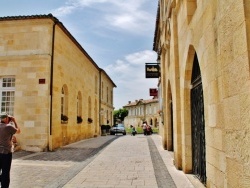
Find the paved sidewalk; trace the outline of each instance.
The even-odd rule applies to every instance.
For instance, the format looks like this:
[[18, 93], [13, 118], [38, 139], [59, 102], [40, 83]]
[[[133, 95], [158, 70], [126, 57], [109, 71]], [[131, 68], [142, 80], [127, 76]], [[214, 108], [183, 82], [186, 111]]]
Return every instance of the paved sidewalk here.
[[53, 188], [62, 187], [75, 176], [97, 156], [99, 152], [111, 142], [120, 137], [108, 136], [103, 137], [99, 136], [101, 137], [87, 139], [65, 146], [55, 151], [51, 152], [36, 152], [38, 153], [23, 151], [13, 152], [13, 158], [11, 170], [11, 175], [10, 188]]
[[192, 188], [194, 187], [183, 172], [176, 169], [173, 164], [172, 158], [169, 152], [163, 149], [161, 145], [161, 137], [158, 135], [153, 135], [149, 136], [139, 135], [134, 136], [126, 135], [128, 136], [123, 136], [113, 142], [109, 145], [92, 161], [73, 178], [68, 183], [63, 186], [65, 188], [162, 188]]
[[101, 136], [80, 141], [63, 147], [53, 152], [41, 152], [37, 153], [22, 151], [13, 153], [13, 160], [11, 172], [11, 179], [10, 188], [90, 188], [195, 188], [205, 188], [195, 179], [193, 175], [186, 175], [181, 171], [177, 170], [173, 164], [172, 153], [163, 149], [161, 137], [156, 134], [145, 136], [139, 134], [135, 136], [125, 135], [127, 136], [115, 135]]

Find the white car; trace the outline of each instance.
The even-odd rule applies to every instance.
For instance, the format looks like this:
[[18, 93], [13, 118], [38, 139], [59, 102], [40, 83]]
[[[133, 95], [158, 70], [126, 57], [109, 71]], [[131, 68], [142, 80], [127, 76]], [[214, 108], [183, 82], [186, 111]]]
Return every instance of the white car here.
[[114, 125], [110, 130], [110, 135], [114, 135], [120, 133], [124, 135], [126, 135], [126, 131], [125, 128], [123, 124], [116, 124], [118, 125]]

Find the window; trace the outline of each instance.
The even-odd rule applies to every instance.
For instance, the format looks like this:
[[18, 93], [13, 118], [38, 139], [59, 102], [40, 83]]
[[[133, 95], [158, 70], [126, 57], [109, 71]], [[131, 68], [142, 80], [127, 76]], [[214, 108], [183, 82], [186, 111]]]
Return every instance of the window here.
[[61, 119], [63, 123], [67, 123], [68, 117], [68, 90], [66, 85], [65, 84], [62, 88], [61, 93]]
[[15, 79], [14, 77], [11, 77], [7, 78], [3, 78], [0, 80], [1, 84], [0, 89], [1, 106], [1, 112], [5, 112], [11, 115], [14, 115], [14, 108], [15, 90]]
[[62, 88], [61, 95], [61, 114], [64, 114], [64, 107], [65, 99], [65, 95], [64, 88]]
[[110, 95], [111, 99], [110, 104], [113, 105], [113, 93], [111, 88]]
[[98, 79], [96, 75], [95, 77], [95, 92], [97, 95], [98, 87]]
[[[88, 100], [88, 118], [92, 119], [91, 114], [92, 109], [91, 102], [91, 98], [89, 95]], [[91, 122], [92, 122], [92, 121], [91, 120]]]
[[78, 92], [77, 99], [77, 116], [81, 116], [82, 112], [82, 101], [81, 92]]
[[107, 100], [107, 104], [109, 101], [109, 90], [107, 86], [106, 90]]
[[82, 114], [81, 116], [82, 112], [82, 98], [81, 93], [79, 90], [77, 97], [77, 110], [76, 108], [77, 112], [77, 123], [82, 123]]
[[104, 94], [103, 96], [104, 89], [103, 91], [103, 89], [104, 85], [102, 81], [101, 86], [101, 98], [103, 99]]

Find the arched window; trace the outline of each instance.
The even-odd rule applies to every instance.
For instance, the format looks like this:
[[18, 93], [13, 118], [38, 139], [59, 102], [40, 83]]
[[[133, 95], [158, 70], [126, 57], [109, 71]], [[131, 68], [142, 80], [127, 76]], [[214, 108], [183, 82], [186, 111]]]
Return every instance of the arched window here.
[[61, 120], [63, 123], [67, 123], [68, 119], [68, 90], [66, 85], [65, 84], [62, 88], [61, 93]]
[[101, 97], [103, 100], [104, 94], [104, 88], [103, 90], [104, 86], [103, 81], [101, 84]]
[[81, 93], [79, 90], [77, 97], [77, 123], [81, 123], [82, 121], [82, 98]]
[[88, 100], [88, 122], [91, 123], [92, 123], [93, 120], [91, 114], [92, 109], [91, 102], [91, 98], [89, 95]]
[[108, 104], [109, 102], [109, 90], [107, 86], [106, 90], [107, 102]]
[[95, 92], [97, 95], [98, 87], [98, 79], [96, 75], [95, 77]]

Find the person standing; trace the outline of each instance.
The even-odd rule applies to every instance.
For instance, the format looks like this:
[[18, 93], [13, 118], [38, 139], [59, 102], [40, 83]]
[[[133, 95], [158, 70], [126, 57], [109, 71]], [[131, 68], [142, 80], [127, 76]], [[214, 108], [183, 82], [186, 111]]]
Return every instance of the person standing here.
[[143, 125], [142, 126], [144, 135], [147, 135], [147, 122], [143, 122]]
[[12, 137], [14, 134], [18, 134], [20, 133], [20, 129], [16, 122], [15, 118], [11, 116], [10, 116], [6, 113], [1, 113], [0, 116], [0, 121], [1, 119], [0, 126], [0, 167], [1, 175], [0, 179], [1, 183], [1, 188], [8, 188], [10, 183], [10, 172], [12, 160]]
[[136, 132], [135, 127], [132, 125], [130, 125], [131, 131], [131, 136], [135, 136]]

